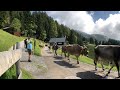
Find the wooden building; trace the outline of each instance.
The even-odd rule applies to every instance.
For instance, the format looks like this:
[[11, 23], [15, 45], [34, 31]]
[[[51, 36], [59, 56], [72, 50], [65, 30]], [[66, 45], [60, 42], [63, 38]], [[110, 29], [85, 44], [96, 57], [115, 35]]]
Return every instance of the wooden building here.
[[66, 44], [66, 38], [64, 37], [60, 38], [51, 38], [49, 42], [51, 46], [52, 45], [55, 43], [57, 43], [58, 46], [61, 46]]

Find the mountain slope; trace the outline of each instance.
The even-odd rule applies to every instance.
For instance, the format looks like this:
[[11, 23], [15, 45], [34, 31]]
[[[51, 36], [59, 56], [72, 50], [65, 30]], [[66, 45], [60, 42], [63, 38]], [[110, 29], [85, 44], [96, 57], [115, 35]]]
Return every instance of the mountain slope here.
[[84, 32], [76, 30], [76, 32], [83, 36], [84, 37], [88, 39], [92, 37], [92, 38], [97, 40], [100, 41], [108, 41], [109, 38], [106, 36], [98, 34], [88, 34]]
[[98, 34], [92, 34], [92, 37], [99, 41], [108, 41], [109, 38], [106, 36]]

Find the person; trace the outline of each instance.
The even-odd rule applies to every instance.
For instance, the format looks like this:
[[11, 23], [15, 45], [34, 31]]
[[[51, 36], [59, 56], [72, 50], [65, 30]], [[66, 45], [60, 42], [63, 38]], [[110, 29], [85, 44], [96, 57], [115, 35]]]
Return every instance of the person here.
[[29, 54], [28, 61], [29, 62], [31, 62], [31, 58], [32, 50], [32, 41], [31, 41], [27, 44], [28, 56]]
[[27, 50], [27, 39], [24, 40], [24, 45]]
[[57, 43], [54, 43], [53, 49], [55, 50], [55, 54], [57, 57], [57, 51], [58, 47]]

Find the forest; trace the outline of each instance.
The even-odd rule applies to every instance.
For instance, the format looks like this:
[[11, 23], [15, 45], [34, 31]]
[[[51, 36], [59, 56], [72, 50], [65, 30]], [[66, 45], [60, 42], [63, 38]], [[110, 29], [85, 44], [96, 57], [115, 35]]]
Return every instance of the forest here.
[[120, 44], [120, 42], [116, 40], [112, 39], [109, 39], [109, 40], [105, 42], [106, 41], [99, 41], [95, 39], [94, 40], [91, 36], [91, 38], [86, 38], [80, 34], [75, 31], [74, 29], [70, 29], [70, 28], [62, 24], [59, 24], [56, 20], [55, 21], [52, 17], [48, 16], [46, 12], [44, 11], [0, 11], [0, 28], [2, 29], [6, 27], [10, 27], [11, 29], [10, 28], [9, 32], [21, 32], [21, 35], [27, 37], [31, 37], [36, 38], [43, 41], [47, 42], [51, 39], [49, 38], [56, 37], [65, 37], [66, 35], [66, 39], [69, 44], [77, 44], [81, 45], [86, 44], [90, 44], [88, 43], [97, 45], [100, 44], [104, 44], [104, 45], [106, 44], [111, 45], [109, 44], [116, 45]]

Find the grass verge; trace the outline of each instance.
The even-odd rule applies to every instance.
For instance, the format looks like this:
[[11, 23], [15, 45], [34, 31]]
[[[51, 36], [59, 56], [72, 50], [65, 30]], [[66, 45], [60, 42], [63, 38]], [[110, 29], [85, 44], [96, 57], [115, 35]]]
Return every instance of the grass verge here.
[[34, 79], [32, 75], [30, 73], [23, 69], [21, 69], [22, 71], [22, 79]]

